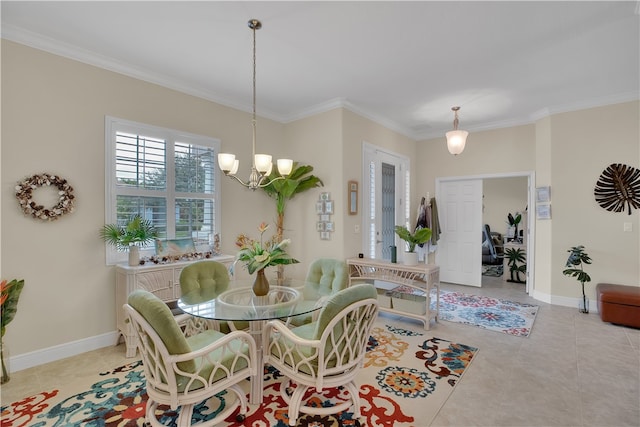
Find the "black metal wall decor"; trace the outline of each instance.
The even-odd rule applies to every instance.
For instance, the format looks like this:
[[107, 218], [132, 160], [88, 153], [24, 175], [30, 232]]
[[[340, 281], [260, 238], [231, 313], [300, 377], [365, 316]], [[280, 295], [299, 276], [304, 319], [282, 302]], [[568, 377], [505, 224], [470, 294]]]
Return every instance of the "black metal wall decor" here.
[[614, 212], [624, 212], [626, 203], [628, 215], [632, 215], [632, 208], [640, 209], [640, 170], [627, 165], [617, 163], [610, 165], [603, 171], [596, 184], [594, 192], [596, 202], [604, 209]]

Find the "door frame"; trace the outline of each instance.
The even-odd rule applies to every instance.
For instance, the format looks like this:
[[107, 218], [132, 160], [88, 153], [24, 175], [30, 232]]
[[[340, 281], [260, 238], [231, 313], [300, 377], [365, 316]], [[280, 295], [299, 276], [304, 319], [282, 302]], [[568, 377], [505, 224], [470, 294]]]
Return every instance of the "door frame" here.
[[527, 261], [527, 266], [525, 292], [529, 295], [533, 294], [535, 287], [535, 197], [535, 171], [523, 171], [521, 172], [500, 173], [471, 175], [450, 177], [436, 177], [435, 182], [436, 196], [436, 200], [439, 200], [440, 183], [448, 181], [480, 180], [500, 178], [523, 177], [528, 177], [528, 190], [527, 199], [528, 203], [527, 228], [528, 232], [526, 253]]
[[[396, 176], [396, 201], [399, 201], [396, 207], [395, 214], [395, 224], [404, 224], [410, 216], [410, 212], [407, 209], [410, 192], [409, 185], [411, 171], [410, 169], [411, 165], [409, 157], [380, 146], [375, 145], [366, 141], [362, 141], [362, 218], [361, 226], [362, 230], [362, 246], [365, 256], [369, 257], [371, 237], [369, 227], [371, 219], [366, 216], [370, 214], [369, 196], [371, 195], [369, 177], [369, 171], [367, 161], [369, 155], [376, 157], [379, 155], [393, 159], [395, 164], [398, 168]], [[380, 221], [377, 211], [375, 222]], [[394, 240], [397, 246], [397, 237], [394, 233]], [[376, 254], [379, 249], [376, 246]]]

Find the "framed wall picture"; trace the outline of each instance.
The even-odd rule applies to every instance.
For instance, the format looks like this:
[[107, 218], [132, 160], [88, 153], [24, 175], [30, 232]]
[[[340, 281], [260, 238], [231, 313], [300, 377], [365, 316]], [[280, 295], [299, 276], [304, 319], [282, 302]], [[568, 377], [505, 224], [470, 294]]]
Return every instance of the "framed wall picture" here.
[[332, 200], [328, 200], [324, 202], [324, 213], [331, 214], [335, 213], [334, 212], [333, 202]]
[[319, 220], [316, 224], [316, 231], [321, 232], [325, 231], [325, 224], [327, 223], [320, 221]]
[[330, 240], [331, 236], [331, 233], [329, 232], [323, 231], [325, 232], [321, 232], [320, 235], [321, 240]]
[[320, 200], [325, 201], [329, 200], [330, 199], [330, 195], [329, 192], [322, 192], [320, 195]]
[[550, 189], [549, 185], [544, 187], [537, 187], [536, 190], [536, 202], [539, 203], [546, 203], [550, 202]]
[[328, 222], [324, 223], [324, 231], [333, 232], [334, 230], [334, 222]]
[[321, 214], [325, 213], [324, 206], [325, 206], [324, 201], [321, 200], [316, 202], [316, 212], [317, 214]]
[[358, 185], [357, 181], [348, 181], [348, 200], [349, 212], [348, 210], [349, 215], [356, 215], [358, 210], [357, 204], [358, 196]]
[[545, 220], [550, 219], [551, 219], [551, 205], [549, 204], [538, 204], [536, 207], [536, 213], [537, 219]]

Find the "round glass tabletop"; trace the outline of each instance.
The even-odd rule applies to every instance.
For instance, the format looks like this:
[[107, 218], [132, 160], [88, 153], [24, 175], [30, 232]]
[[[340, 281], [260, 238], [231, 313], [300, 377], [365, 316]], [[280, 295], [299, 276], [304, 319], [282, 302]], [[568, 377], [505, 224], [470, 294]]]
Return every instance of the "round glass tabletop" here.
[[238, 283], [230, 282], [230, 288], [212, 299], [200, 292], [183, 294], [177, 304], [180, 309], [191, 315], [208, 319], [232, 321], [242, 321], [280, 319], [311, 313], [322, 308], [322, 299], [304, 292], [304, 282], [294, 283], [295, 287], [283, 286], [271, 286], [268, 294], [260, 297], [255, 296], [249, 283]]

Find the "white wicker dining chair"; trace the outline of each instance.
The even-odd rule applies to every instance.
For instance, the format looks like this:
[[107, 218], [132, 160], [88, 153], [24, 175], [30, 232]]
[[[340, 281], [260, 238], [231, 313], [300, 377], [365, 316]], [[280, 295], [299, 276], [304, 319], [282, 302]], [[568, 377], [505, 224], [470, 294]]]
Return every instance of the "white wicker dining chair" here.
[[[213, 330], [208, 330], [186, 338], [166, 304], [154, 295], [144, 290], [135, 290], [129, 296], [124, 308], [135, 331], [144, 369], [148, 399], [146, 410], [146, 421], [153, 426], [165, 426], [157, 419], [158, 405], [170, 405], [172, 410], [176, 410], [180, 407], [177, 423], [180, 427], [192, 425], [206, 427], [216, 425], [229, 416], [239, 407], [238, 421], [244, 420], [247, 409], [247, 396], [238, 384], [249, 378], [252, 382], [258, 373], [256, 346], [254, 338], [244, 331], [234, 331], [226, 334]], [[213, 396], [220, 400], [221, 412], [213, 419], [192, 424], [193, 406], [205, 400], [215, 403]], [[223, 395], [215, 396], [226, 390], [233, 392], [236, 398], [229, 402]]]
[[[332, 295], [321, 310], [317, 320], [301, 326], [291, 328], [278, 319], [268, 322], [263, 333], [264, 353], [264, 362], [272, 365], [290, 380], [290, 384], [281, 384], [281, 393], [288, 406], [289, 425], [295, 426], [300, 413], [321, 415], [336, 414], [353, 406], [354, 418], [359, 425], [361, 416], [359, 392], [354, 380], [362, 364], [371, 330], [378, 313], [377, 293], [373, 285], [363, 283], [347, 288]], [[313, 387], [318, 393], [324, 389], [340, 387], [344, 385], [351, 399], [331, 407], [317, 407], [304, 405], [302, 400], [307, 390]], [[292, 385], [296, 386], [291, 393]]]

